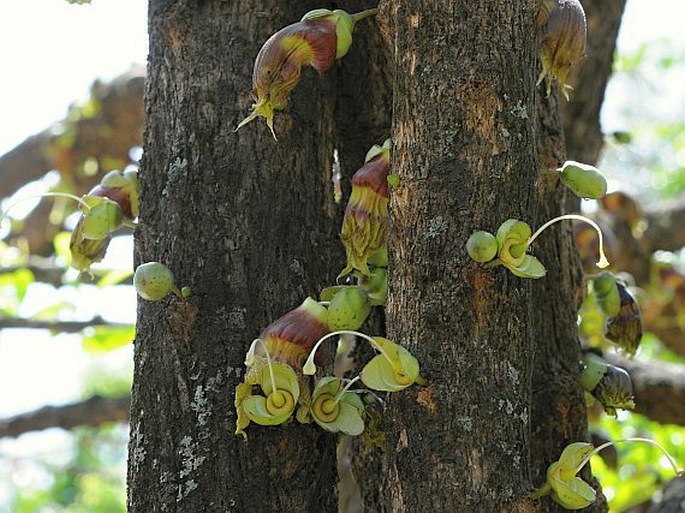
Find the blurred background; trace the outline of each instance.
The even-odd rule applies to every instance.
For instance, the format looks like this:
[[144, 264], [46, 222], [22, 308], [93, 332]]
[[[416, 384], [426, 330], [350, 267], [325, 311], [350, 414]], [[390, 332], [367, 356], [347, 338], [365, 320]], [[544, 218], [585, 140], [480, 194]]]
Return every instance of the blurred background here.
[[[0, 226], [0, 513], [68, 512], [77, 513], [124, 512], [128, 405], [131, 382], [136, 295], [131, 285], [132, 245], [130, 229], [117, 232], [104, 260], [92, 267], [92, 276], [82, 276], [69, 266], [69, 230], [75, 225], [74, 202], [60, 198], [35, 198], [45, 191], [61, 191], [83, 195], [110, 169], [134, 169], [141, 155], [144, 68], [147, 48], [146, 3], [140, 0], [95, 0], [83, 6], [63, 0], [26, 0], [0, 3], [0, 61], [5, 79], [0, 83], [0, 190], [3, 210], [10, 209]], [[599, 167], [610, 180], [614, 194], [608, 203], [584, 202], [584, 209], [604, 224], [617, 263], [641, 304], [646, 334], [636, 357], [626, 363], [633, 376], [640, 413], [620, 412], [616, 420], [591, 407], [591, 429], [597, 440], [644, 436], [657, 440], [685, 467], [685, 281], [682, 248], [685, 243], [685, 36], [682, 26], [685, 10], [682, 0], [629, 0], [622, 24], [614, 68], [601, 115], [606, 141]], [[663, 455], [651, 446], [626, 446], [593, 459], [593, 471], [603, 486], [613, 512], [638, 511], [673, 475]], [[580, 331], [587, 346], [606, 347], [600, 330], [604, 320], [586, 304]]]

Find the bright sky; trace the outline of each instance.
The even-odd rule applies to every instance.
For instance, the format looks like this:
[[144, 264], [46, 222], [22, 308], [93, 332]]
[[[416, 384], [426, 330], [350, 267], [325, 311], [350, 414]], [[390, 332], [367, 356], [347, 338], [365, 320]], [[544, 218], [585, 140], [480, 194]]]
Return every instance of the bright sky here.
[[[0, 154], [4, 153], [32, 134], [40, 131], [64, 117], [69, 104], [87, 99], [89, 86], [96, 77], [107, 80], [128, 70], [134, 63], [145, 64], [147, 48], [146, 2], [142, 0], [93, 0], [92, 5], [70, 5], [64, 0], [4, 0], [0, 4], [0, 68], [3, 72], [0, 87]], [[70, 337], [46, 338], [39, 332], [23, 332], [21, 340], [15, 335], [0, 335], [0, 416], [35, 407], [46, 402], [61, 402], [73, 398], [79, 389], [79, 375], [90, 360], [80, 351], [78, 338]], [[685, 33], [682, 29], [682, 21], [685, 17], [685, 2], [681, 0], [629, 0], [619, 44], [624, 51], [633, 51], [642, 41], [668, 38], [685, 49]], [[120, 300], [130, 302], [126, 314], [130, 320], [133, 314], [133, 299], [129, 290]], [[36, 302], [40, 300], [40, 291], [32, 292]], [[619, 109], [609, 98], [608, 108]]]
[[28, 136], [44, 129], [64, 117], [70, 104], [87, 99], [90, 86], [95, 78], [110, 79], [128, 70], [134, 63], [145, 64], [147, 52], [147, 2], [143, 0], [93, 0], [91, 5], [73, 5], [64, 0], [2, 0], [0, 4], [0, 67], [2, 78], [0, 82], [0, 156]]

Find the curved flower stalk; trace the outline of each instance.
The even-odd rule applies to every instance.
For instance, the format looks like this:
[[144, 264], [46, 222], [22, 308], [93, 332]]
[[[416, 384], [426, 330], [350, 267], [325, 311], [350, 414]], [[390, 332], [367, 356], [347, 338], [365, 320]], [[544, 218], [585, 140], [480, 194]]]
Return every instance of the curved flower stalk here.
[[677, 476], [683, 475], [668, 452], [660, 445], [652, 440], [643, 438], [627, 438], [622, 440], [610, 441], [595, 448], [588, 442], [575, 442], [568, 445], [563, 451], [559, 459], [548, 467], [547, 474], [547, 479], [544, 485], [531, 495], [531, 499], [538, 499], [550, 493], [553, 500], [568, 510], [577, 510], [585, 508], [594, 502], [596, 498], [596, 492], [590, 485], [577, 476], [590, 458], [602, 450], [610, 446], [626, 442], [643, 442], [653, 445], [662, 451], [668, 460]]
[[348, 334], [357, 336], [367, 341], [380, 353], [367, 363], [360, 374], [361, 380], [367, 387], [379, 391], [395, 392], [406, 388], [414, 383], [425, 385], [426, 381], [420, 374], [419, 364], [417, 359], [403, 347], [383, 337], [372, 337], [356, 331], [340, 330], [328, 334], [321, 338], [313, 348], [303, 367], [303, 374], [312, 375], [316, 373], [316, 366], [314, 360], [317, 351], [323, 342], [338, 335]]
[[315, 343], [329, 331], [327, 323], [328, 315], [326, 308], [308, 296], [300, 306], [286, 314], [266, 327], [259, 336], [258, 341], [253, 342], [246, 359], [246, 365], [250, 366], [255, 356], [262, 356], [264, 351], [268, 351], [275, 361], [286, 363], [296, 370], [300, 370], [304, 362]]
[[335, 60], [344, 57], [352, 44], [352, 33], [357, 22], [376, 14], [377, 9], [371, 9], [354, 14], [339, 10], [318, 9], [306, 13], [301, 21], [290, 25], [280, 30], [269, 38], [260, 50], [255, 60], [252, 81], [253, 110], [247, 118], [240, 122], [236, 130], [258, 117], [263, 117], [276, 140], [273, 124], [274, 111], [285, 109], [289, 95], [300, 80], [302, 66], [310, 65], [321, 74], [330, 68]]
[[312, 394], [311, 409], [311, 415], [315, 422], [324, 429], [331, 432], [339, 432], [353, 436], [361, 434], [364, 430], [364, 406], [363, 402], [357, 393], [349, 391], [350, 386], [360, 378], [351, 379], [344, 387], [341, 378], [329, 376], [323, 378], [318, 381]]
[[389, 193], [388, 184], [391, 142], [388, 138], [382, 146], [375, 145], [368, 151], [364, 165], [352, 176], [352, 190], [343, 221], [341, 232], [341, 238], [346, 251], [347, 264], [337, 278], [343, 277], [353, 272], [367, 278], [371, 276], [370, 264], [375, 264], [379, 267], [387, 266], [388, 214]]
[[[599, 239], [599, 248], [600, 258], [596, 265], [601, 268], [607, 267], [609, 263], [604, 253], [602, 232], [594, 221], [581, 215], [567, 214], [555, 218], [542, 225], [536, 232], [531, 235], [531, 227], [526, 223], [516, 219], [510, 219], [501, 224], [495, 236], [483, 231], [477, 231], [473, 233], [467, 242], [466, 247], [468, 253], [473, 260], [484, 264], [487, 268], [503, 265], [515, 275], [524, 278], [542, 278], [546, 273], [546, 269], [538, 259], [527, 253], [529, 247], [541, 233], [551, 225], [562, 220], [579, 220], [590, 224], [597, 232]], [[489, 262], [486, 258], [492, 258]], [[496, 258], [491, 257], [496, 254]]]
[[[243, 382], [237, 386], [234, 404], [237, 413], [236, 432], [246, 438], [245, 429], [251, 421], [265, 426], [282, 424], [292, 416], [300, 396], [300, 385], [298, 377], [294, 370], [288, 365], [283, 363], [273, 362], [267, 349], [264, 348], [266, 358], [251, 358], [251, 366], [246, 374]], [[253, 385], [259, 385], [264, 395], [253, 395]]]

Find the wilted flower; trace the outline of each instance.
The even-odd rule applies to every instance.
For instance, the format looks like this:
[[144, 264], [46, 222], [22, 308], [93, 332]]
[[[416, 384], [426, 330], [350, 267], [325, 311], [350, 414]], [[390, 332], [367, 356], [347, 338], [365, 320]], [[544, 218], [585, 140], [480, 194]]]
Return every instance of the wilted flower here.
[[274, 110], [284, 110], [290, 93], [299, 82], [302, 66], [309, 65], [321, 73], [330, 68], [335, 60], [344, 57], [352, 44], [352, 33], [357, 22], [376, 13], [378, 9], [372, 9], [355, 14], [350, 14], [341, 10], [316, 9], [304, 15], [301, 21], [290, 25], [280, 30], [269, 38], [259, 52], [255, 61], [252, 80], [253, 87], [252, 94], [255, 101], [252, 113], [239, 124], [236, 130], [258, 117], [264, 117], [274, 137], [273, 120]]
[[369, 261], [378, 254], [387, 251], [388, 231], [388, 209], [389, 197], [387, 177], [389, 172], [390, 154], [390, 141], [388, 138], [382, 146], [374, 146], [367, 154], [364, 166], [355, 173], [352, 178], [352, 192], [346, 209], [341, 232], [341, 238], [346, 250], [347, 264], [338, 277], [344, 276], [354, 271], [358, 272], [363, 276], [370, 276]]

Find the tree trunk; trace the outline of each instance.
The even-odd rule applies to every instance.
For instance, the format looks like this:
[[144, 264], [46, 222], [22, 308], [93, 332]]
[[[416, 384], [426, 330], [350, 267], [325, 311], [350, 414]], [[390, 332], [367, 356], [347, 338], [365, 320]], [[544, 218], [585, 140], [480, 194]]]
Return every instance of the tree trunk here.
[[146, 97], [147, 117], [144, 160], [141, 172], [141, 214], [136, 236], [136, 262], [159, 260], [170, 266], [179, 286], [189, 285], [194, 293], [187, 302], [171, 296], [157, 303], [139, 302], [129, 457], [129, 511], [231, 512], [336, 511], [335, 438], [322, 430], [297, 424], [269, 428], [250, 426], [248, 443], [235, 436], [234, 388], [243, 376], [245, 353], [250, 343], [264, 327], [333, 281], [343, 262], [330, 256], [341, 254], [337, 241], [336, 209], [331, 188], [333, 88], [326, 78], [306, 69], [285, 113], [276, 115], [275, 128], [280, 140], [275, 143], [264, 123], [259, 120], [234, 133], [237, 122], [249, 113], [252, 66], [260, 46], [276, 30], [299, 19], [306, 11], [322, 6], [316, 2], [245, 1], [240, 3], [151, 0], [149, 13], [150, 57]]
[[534, 487], [529, 480], [530, 453], [531, 383], [537, 331], [532, 322], [532, 284], [501, 268], [486, 270], [469, 259], [463, 246], [474, 229], [494, 232], [508, 217], [534, 222], [535, 184], [537, 173], [534, 88], [537, 60], [537, 2], [496, 3], [481, 1], [452, 0], [411, 2], [394, 0], [388, 6], [395, 61], [393, 139], [393, 167], [403, 181], [391, 197], [391, 278], [387, 325], [391, 338], [408, 347], [418, 358], [431, 385], [391, 397], [387, 437], [388, 482], [386, 488], [389, 510], [415, 512], [454, 511], [536, 511], [527, 497]]

